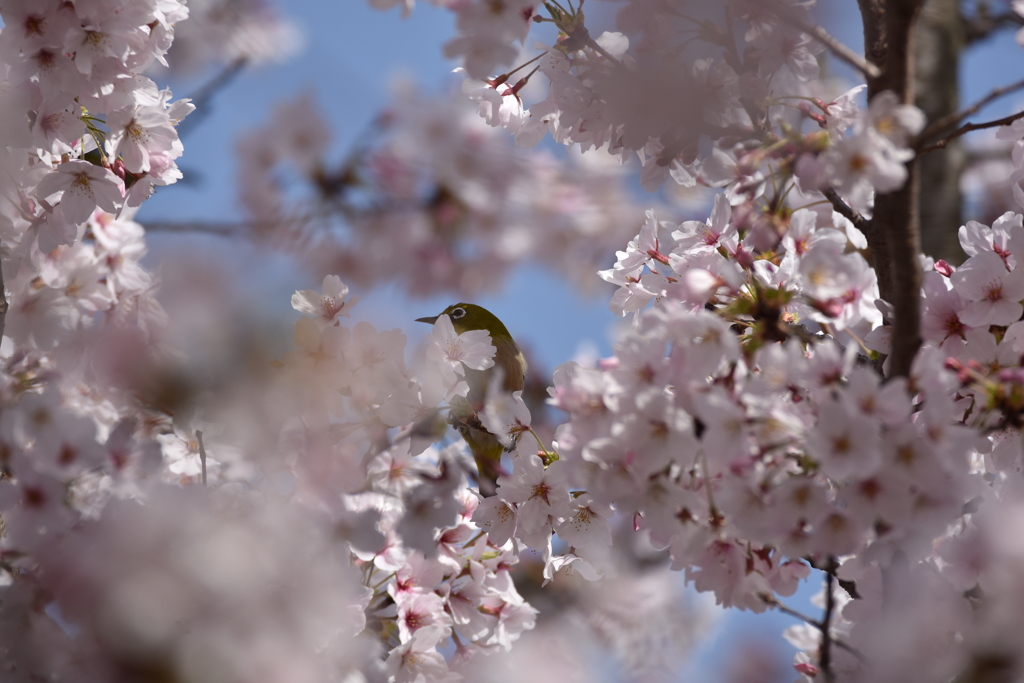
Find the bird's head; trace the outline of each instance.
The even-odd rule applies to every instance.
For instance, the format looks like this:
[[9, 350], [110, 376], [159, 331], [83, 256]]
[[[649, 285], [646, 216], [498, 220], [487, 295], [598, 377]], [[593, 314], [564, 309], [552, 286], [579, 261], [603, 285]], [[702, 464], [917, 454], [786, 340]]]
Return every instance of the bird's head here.
[[472, 330], [486, 330], [493, 340], [512, 338], [507, 329], [499, 319], [485, 308], [477, 305], [466, 303], [457, 303], [448, 307], [440, 314], [436, 316], [417, 319], [417, 321], [432, 324], [442, 315], [446, 315], [450, 318], [456, 333], [460, 334]]

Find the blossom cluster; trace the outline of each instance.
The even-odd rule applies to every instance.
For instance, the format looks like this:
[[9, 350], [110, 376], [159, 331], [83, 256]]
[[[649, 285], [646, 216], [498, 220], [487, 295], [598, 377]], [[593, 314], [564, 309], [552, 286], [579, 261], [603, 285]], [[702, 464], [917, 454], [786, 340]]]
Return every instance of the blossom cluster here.
[[[459, 35], [445, 47], [449, 56], [462, 56], [467, 92], [489, 124], [506, 128], [521, 146], [534, 146], [549, 132], [556, 142], [586, 151], [603, 149], [624, 159], [636, 154], [642, 163], [641, 184], [652, 191], [670, 179], [682, 186], [706, 185], [725, 188], [733, 204], [759, 193], [760, 185], [794, 173], [806, 193], [833, 187], [853, 209], [869, 215], [874, 193], [899, 189], [907, 178], [904, 163], [913, 158], [909, 140], [923, 129], [924, 117], [916, 107], [901, 104], [893, 93], [880, 93], [862, 113], [855, 102], [864, 85], [839, 96], [834, 82], [819, 78], [817, 55], [824, 47], [796, 25], [814, 25], [809, 3], [776, 8], [744, 2], [726, 2], [728, 16], [745, 26], [741, 45], [734, 44], [732, 33], [674, 10], [669, 3], [631, 3], [615, 16], [619, 31], [590, 36], [581, 6], [568, 9], [556, 3], [517, 2], [457, 4]], [[531, 22], [556, 26], [559, 38], [551, 44], [535, 44], [542, 53], [495, 77], [494, 73], [521, 57], [511, 43], [523, 40]], [[534, 78], [544, 78], [548, 84], [547, 97], [526, 106], [520, 92]], [[701, 147], [701, 138], [714, 142], [711, 150]], [[691, 41], [702, 46], [696, 55]], [[685, 38], [696, 31], [697, 41]]]
[[[862, 85], [840, 94], [819, 79], [815, 41], [797, 27], [813, 24], [806, 5], [759, 9], [751, 3], [729, 3], [730, 17], [745, 22], [744, 44], [660, 3], [632, 3], [617, 14], [619, 32], [590, 37], [580, 8], [547, 2], [542, 6], [561, 33], [535, 61], [496, 76], [497, 65], [509, 65], [513, 31], [465, 56], [466, 92], [489, 125], [505, 127], [525, 147], [549, 133], [564, 144], [640, 157], [643, 187], [653, 190], [665, 183], [721, 187], [708, 221], [659, 220], [656, 210], [602, 278], [618, 286], [610, 309], [635, 318], [610, 357], [591, 369], [568, 363], [556, 372], [551, 402], [570, 415], [550, 446], [532, 455], [519, 440], [512, 473], [477, 511], [489, 532], [541, 550], [552, 568], [571, 563], [587, 577], [597, 576], [611, 516], [629, 517], [701, 591], [712, 592], [720, 604], [759, 611], [777, 605], [814, 566], [830, 574], [828, 639], [810, 625], [792, 639], [803, 647], [796, 669], [811, 679], [825, 666], [844, 680], [862, 679], [949, 678], [981, 666], [991, 654], [983, 639], [1009, 627], [983, 591], [1012, 565], [993, 520], [1016, 504], [1021, 459], [1022, 359], [1021, 215], [1008, 212], [989, 227], [970, 221], [959, 233], [968, 260], [959, 268], [922, 257], [921, 330], [924, 343], [907, 378], [886, 378], [893, 309], [881, 300], [864, 233], [851, 220], [871, 219], [875, 196], [902, 188], [925, 116], [887, 91], [858, 106]], [[467, 45], [487, 21], [471, 22], [473, 2], [461, 5], [458, 44]], [[526, 81], [543, 76], [549, 84], [547, 98], [526, 106], [520, 94]], [[679, 47], [688, 25], [710, 49], [696, 60]], [[999, 137], [1017, 141], [1012, 160], [1020, 167], [1020, 121], [999, 131]], [[505, 406], [505, 424], [528, 425], [528, 419]], [[829, 641], [842, 642], [841, 653], [828, 660]], [[996, 638], [1000, 654], [1014, 647], [1004, 638]], [[552, 533], [567, 550], [552, 554]], [[1019, 177], [1010, 178], [1019, 204]]]
[[[989, 654], [984, 638], [1007, 627], [1005, 613], [988, 604], [985, 587], [1003, 580], [1004, 528], [994, 524], [1005, 508], [1012, 515], [1020, 496], [1022, 383], [1019, 366], [1024, 352], [1019, 262], [1024, 236], [1021, 214], [1007, 213], [989, 227], [972, 221], [960, 229], [960, 244], [969, 257], [960, 267], [925, 259], [921, 330], [925, 343], [908, 378], [885, 379], [876, 354], [889, 351], [890, 328], [882, 323], [886, 305], [878, 300], [874, 273], [857, 251], [864, 237], [838, 213], [819, 227], [821, 217], [804, 208], [772, 218], [784, 237], [769, 250], [759, 250], [756, 230], [738, 220], [721, 194], [709, 221], [667, 226], [650, 214], [643, 230], [602, 277], [621, 285], [611, 304], [620, 314], [638, 310], [634, 325], [596, 369], [567, 364], [556, 372], [551, 401], [571, 416], [556, 434], [556, 448], [573, 487], [634, 520], [634, 526], [670, 552], [674, 565], [722, 604], [758, 611], [777, 604], [813, 566], [834, 573], [836, 616], [829, 636], [845, 644], [830, 666], [846, 680], [858, 680], [870, 669], [873, 680], [902, 680], [927, 668], [936, 680], [976, 666]], [[811, 678], [819, 672], [822, 638], [813, 625], [790, 635], [803, 649], [796, 668]], [[936, 648], [946, 648], [944, 658], [929, 659]]]
[[[612, 282], [611, 310], [632, 320], [607, 359], [557, 368], [549, 402], [568, 416], [548, 444], [534, 430], [521, 392], [505, 394], [491, 381], [482, 409], [459, 417], [474, 373], [495, 371], [496, 347], [486, 330], [456, 331], [451, 319], [439, 315], [423, 345], [409, 351], [404, 333], [349, 320], [357, 300], [337, 275], [291, 297], [297, 312], [293, 349], [273, 359], [242, 352], [210, 373], [189, 365], [155, 296], [157, 279], [140, 265], [146, 242], [133, 211], [156, 187], [179, 179], [177, 124], [191, 109], [142, 73], [163, 60], [187, 7], [176, 0], [23, 0], [3, 4], [0, 55], [6, 74], [0, 159], [7, 188], [0, 205], [4, 289], [10, 300], [0, 348], [0, 666], [11, 681], [261, 680], [422, 682], [484, 679], [481, 654], [507, 651], [540, 620], [512, 576], [517, 565], [539, 558], [537, 583], [571, 584], [570, 573], [638, 597], [632, 607], [592, 598], [591, 620], [677, 628], [662, 612], [636, 614], [674, 591], [655, 580], [656, 598], [621, 576], [609, 547], [643, 543], [719, 604], [754, 611], [778, 607], [815, 568], [825, 573], [824, 618], [786, 633], [800, 650], [794, 668], [808, 680], [972, 680], [1021, 667], [1021, 473], [1024, 468], [1024, 217], [1011, 211], [989, 225], [968, 221], [958, 236], [968, 259], [959, 266], [921, 256], [921, 348], [906, 376], [894, 377], [883, 357], [893, 347], [893, 307], [882, 299], [862, 225], [875, 209], [874, 198], [904, 186], [924, 115], [884, 91], [860, 107], [860, 92], [820, 80], [807, 4], [728, 1], [729, 31], [685, 15], [669, 2], [631, 2], [617, 14], [617, 31], [591, 37], [580, 4], [515, 0], [442, 3], [456, 13], [458, 34], [444, 50], [463, 59], [464, 91], [454, 100], [430, 103], [407, 89], [379, 120], [367, 145], [333, 168], [324, 157], [331, 131], [307, 98], [279, 106], [270, 124], [241, 141], [243, 199], [256, 236], [304, 250], [313, 266], [365, 285], [398, 276], [410, 291], [479, 293], [519, 262], [542, 261], [574, 279]], [[719, 187], [707, 220], [679, 220], [659, 206], [642, 216], [622, 190], [623, 169], [605, 163], [638, 155], [641, 186]], [[447, 428], [465, 417], [504, 446], [492, 495], [481, 495], [472, 446]], [[213, 2], [195, 4], [198, 35], [227, 35], [218, 58], [258, 58], [243, 27], [223, 26]], [[549, 23], [560, 32], [527, 72], [508, 71], [532, 25]], [[551, 156], [516, 151], [499, 127], [529, 147], [547, 135], [586, 151], [568, 171]], [[283, 31], [254, 2], [232, 5], [259, 35]], [[277, 173], [290, 165], [318, 196], [299, 202]], [[1024, 154], [1019, 121], [998, 134], [1014, 142], [1015, 198]], [[547, 97], [526, 107], [521, 99], [531, 78], [548, 80]], [[610, 266], [605, 256], [635, 234]]]
[[138, 205], [159, 185], [171, 184], [181, 177], [174, 161], [183, 151], [174, 126], [193, 109], [187, 101], [171, 102], [171, 91], [161, 90], [141, 72], [162, 59], [173, 39], [173, 25], [187, 17], [187, 8], [179, 2], [83, 2], [72, 5], [55, 2], [8, 2], [3, 11], [5, 29], [0, 36], [0, 49], [11, 69], [7, 79], [7, 106], [23, 114], [4, 117], [4, 174], [19, 191], [16, 199], [9, 196], [2, 235], [4, 246], [25, 255], [35, 241], [44, 253], [75, 241], [79, 227], [98, 209], [113, 214]]
[[[199, 680], [215, 673], [226, 678], [308, 682], [334, 680], [338, 672], [373, 668], [378, 649], [370, 638], [356, 639], [366, 622], [359, 607], [368, 598], [344, 546], [331, 539], [335, 531], [329, 521], [300, 507], [283, 505], [255, 494], [208, 495], [200, 487], [149, 489], [145, 502], [125, 499], [111, 501], [98, 519], [79, 522], [73, 534], [54, 529], [33, 554], [40, 568], [6, 587], [3, 629], [8, 680], [30, 680], [58, 676], [98, 682], [138, 680], [139, 675], [161, 676], [171, 680]], [[47, 612], [29, 606], [42, 602]]]
[[[509, 64], [519, 52], [514, 43], [525, 40], [530, 30], [530, 24], [537, 12], [540, 0], [505, 0], [496, 3], [477, 0], [458, 3], [450, 3], [443, 0], [428, 0], [433, 4], [451, 9], [455, 14], [459, 34], [443, 46], [446, 57], [462, 57], [470, 76], [482, 79], [491, 74], [500, 66]], [[415, 0], [369, 0], [370, 6], [384, 11], [400, 4], [404, 16], [408, 16], [415, 4]]]
[[[291, 302], [296, 309], [307, 314], [296, 326], [296, 350], [282, 357], [276, 383], [281, 397], [299, 408], [291, 418], [279, 403], [273, 413], [297, 484], [295, 499], [328, 511], [351, 529], [353, 553], [372, 596], [365, 605], [369, 632], [377, 635], [385, 646], [387, 672], [398, 681], [414, 681], [421, 674], [432, 680], [449, 680], [449, 667], [468, 660], [474, 652], [508, 648], [523, 630], [533, 626], [535, 612], [519, 595], [508, 572], [518, 560], [508, 539], [495, 537], [472, 523], [479, 499], [466, 488], [467, 452], [462, 442], [438, 448], [439, 404], [468, 393], [465, 370], [491, 367], [494, 350], [485, 331], [456, 333], [446, 315], [439, 319], [427, 345], [410, 368], [404, 361], [405, 337], [399, 330], [379, 331], [364, 321], [350, 328], [339, 323], [352, 309], [347, 287], [335, 276], [326, 277], [322, 291], [298, 291]], [[454, 641], [457, 656], [449, 663], [438, 651]]]
[[170, 103], [170, 91], [160, 91], [141, 72], [164, 55], [171, 41], [173, 24], [188, 15], [180, 3], [54, 2], [16, 2], [4, 4], [0, 49], [7, 68], [0, 159], [4, 181], [0, 226], [5, 295], [11, 303], [3, 319], [3, 471], [5, 542], [23, 553], [33, 550], [42, 532], [54, 535], [73, 526], [77, 516], [69, 513], [67, 496], [82, 510], [94, 510], [96, 495], [130, 491], [136, 478], [151, 476], [158, 451], [150, 416], [119, 360], [159, 357], [165, 313], [155, 298], [155, 278], [139, 264], [146, 251], [142, 227], [130, 219], [155, 184], [166, 184], [180, 177], [173, 160], [182, 152], [173, 124], [191, 109], [186, 102]]
[[309, 94], [277, 106], [270, 122], [239, 139], [239, 186], [248, 228], [241, 234], [295, 251], [318, 272], [343, 272], [349, 283], [367, 287], [392, 278], [417, 297], [445, 290], [473, 296], [499, 287], [513, 267], [535, 261], [557, 271], [582, 290], [594, 290], [593, 273], [642, 220], [643, 212], [624, 187], [625, 170], [611, 156], [598, 154], [576, 155], [568, 164], [549, 154], [531, 154], [517, 148], [500, 132], [482, 122], [461, 94], [431, 100], [404, 86], [350, 155], [335, 165], [325, 154], [332, 144], [331, 130]]
[[493, 544], [470, 522], [476, 499], [466, 495], [460, 447], [437, 449], [416, 430], [388, 437], [388, 427], [430, 420], [440, 401], [466, 391], [459, 358], [424, 359], [421, 380], [405, 368], [403, 335], [360, 324], [349, 330], [337, 324], [354, 302], [338, 279], [328, 279], [325, 292], [297, 294], [296, 307], [316, 312], [298, 323], [297, 350], [282, 359], [261, 390], [229, 407], [193, 388], [156, 295], [157, 279], [139, 264], [145, 253], [144, 229], [130, 218], [155, 187], [181, 178], [174, 161], [183, 151], [175, 126], [192, 108], [142, 74], [170, 48], [174, 25], [188, 15], [180, 2], [5, 3], [0, 47], [7, 71], [2, 161], [6, 181], [0, 231], [7, 298], [0, 384], [0, 557], [4, 672], [13, 681], [72, 676], [81, 680], [128, 681], [142, 676], [181, 680], [216, 676], [291, 681], [339, 680], [356, 672], [400, 681], [455, 678], [440, 651], [455, 640], [462, 662], [477, 650], [506, 649], [535, 618], [510, 579], [511, 548]]
[[170, 91], [160, 91], [141, 72], [164, 55], [171, 41], [173, 24], [188, 15], [180, 3], [16, 2], [4, 4], [0, 48], [7, 71], [0, 157], [4, 181], [0, 226], [5, 295], [11, 303], [3, 319], [3, 482], [4, 544], [30, 553], [47, 531], [51, 538], [73, 527], [77, 516], [68, 510], [68, 498], [83, 510], [94, 510], [97, 495], [132, 490], [134, 479], [151, 476], [159, 451], [140, 400], [114, 358], [131, 350], [138, 359], [158, 355], [165, 314], [154, 295], [155, 279], [139, 265], [146, 250], [141, 226], [130, 219], [155, 184], [166, 184], [180, 177], [173, 160], [182, 152], [173, 124], [191, 109], [187, 102], [170, 103]]
[[[458, 680], [455, 671], [478, 651], [507, 650], [523, 630], [533, 627], [536, 611], [521, 598], [509, 573], [518, 558], [509, 540], [493, 540], [472, 521], [479, 499], [467, 489], [465, 446], [436, 446], [439, 403], [467, 392], [464, 369], [489, 367], [494, 350], [484, 335], [457, 335], [445, 317], [412, 369], [405, 365], [405, 337], [398, 330], [378, 331], [368, 323], [341, 326], [356, 300], [336, 276], [328, 276], [321, 291], [296, 292], [292, 305], [305, 314], [296, 325], [296, 347], [259, 378], [264, 390], [238, 389], [248, 396], [220, 409], [198, 398], [200, 433], [154, 408], [111, 404], [115, 390], [99, 406], [77, 395], [63, 356], [15, 355], [4, 368], [3, 478], [0, 485], [6, 596], [4, 603], [5, 663], [28, 679], [84, 668], [86, 680], [130, 680], [138, 670], [161, 670], [176, 679], [214, 670], [242, 678], [257, 670], [272, 681], [338, 680], [357, 671], [395, 681]], [[107, 360], [99, 345], [90, 348], [89, 363], [101, 374]], [[126, 349], [115, 334], [101, 340], [115, 355]], [[102, 377], [119, 378], [124, 367], [115, 362]], [[454, 643], [457, 657], [442, 655]]]
[[176, 27], [174, 43], [168, 57], [168, 66], [174, 73], [188, 73], [200, 70], [211, 63], [224, 63], [230, 68], [244, 65], [257, 66], [270, 62], [284, 61], [295, 53], [302, 44], [302, 33], [296, 25], [265, 0], [191, 0], [188, 4], [189, 20]]

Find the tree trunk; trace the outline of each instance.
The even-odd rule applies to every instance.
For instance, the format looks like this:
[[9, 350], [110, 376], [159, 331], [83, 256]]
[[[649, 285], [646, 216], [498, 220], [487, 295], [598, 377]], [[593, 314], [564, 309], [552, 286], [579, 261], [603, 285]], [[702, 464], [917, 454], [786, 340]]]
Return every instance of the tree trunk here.
[[[881, 296], [893, 305], [894, 313], [890, 372], [894, 376], [907, 376], [921, 343], [920, 326], [920, 291], [922, 274], [918, 256], [920, 249], [918, 202], [918, 161], [912, 160], [907, 164], [908, 178], [904, 186], [896, 192], [876, 195], [874, 210], [867, 235], [875, 260]], [[914, 102], [914, 57], [915, 29], [923, 0], [858, 0], [863, 20], [866, 57], [880, 69], [880, 75], [867, 80], [869, 101], [884, 90], [894, 91], [903, 103]]]
[[[915, 104], [924, 111], [929, 123], [959, 110], [959, 64], [965, 41], [958, 0], [925, 0], [916, 29], [915, 60]], [[956, 235], [962, 222], [962, 197], [959, 184], [966, 162], [966, 155], [960, 139], [956, 139], [944, 149], [925, 155], [918, 161], [921, 187], [919, 202], [921, 243], [924, 254], [956, 263], [964, 258]]]

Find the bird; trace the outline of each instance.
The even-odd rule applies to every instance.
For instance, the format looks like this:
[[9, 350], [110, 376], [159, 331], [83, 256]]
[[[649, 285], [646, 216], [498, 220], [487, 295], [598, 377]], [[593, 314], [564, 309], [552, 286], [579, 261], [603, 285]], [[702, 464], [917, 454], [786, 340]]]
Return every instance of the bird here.
[[465, 378], [470, 392], [464, 397], [458, 396], [449, 402], [449, 422], [461, 435], [471, 450], [478, 469], [478, 483], [481, 496], [488, 497], [496, 493], [498, 477], [504, 474], [499, 463], [506, 448], [498, 438], [484, 427], [478, 415], [484, 409], [489, 382], [502, 377], [502, 389], [507, 392], [520, 391], [524, 388], [527, 364], [524, 354], [500, 319], [483, 307], [468, 303], [457, 303], [448, 307], [439, 315], [416, 319], [417, 322], [432, 324], [443, 314], [449, 317], [456, 333], [460, 334], [472, 330], [486, 330], [495, 349], [494, 366], [486, 370], [465, 369]]

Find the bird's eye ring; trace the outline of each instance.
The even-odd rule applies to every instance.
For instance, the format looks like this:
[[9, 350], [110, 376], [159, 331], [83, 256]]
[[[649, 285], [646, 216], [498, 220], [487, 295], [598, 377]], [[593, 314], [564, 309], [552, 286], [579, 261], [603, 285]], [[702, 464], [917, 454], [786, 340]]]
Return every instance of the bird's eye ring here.
[[454, 309], [451, 314], [451, 317], [454, 321], [460, 319], [466, 315], [466, 310], [460, 307]]

